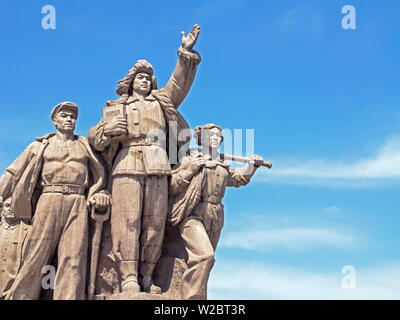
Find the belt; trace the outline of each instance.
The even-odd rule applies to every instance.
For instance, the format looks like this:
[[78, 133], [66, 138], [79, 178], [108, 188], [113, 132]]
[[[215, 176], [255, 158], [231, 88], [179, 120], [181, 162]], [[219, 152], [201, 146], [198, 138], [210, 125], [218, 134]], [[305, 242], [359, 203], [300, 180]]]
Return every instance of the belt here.
[[207, 202], [213, 204], [221, 204], [222, 200], [220, 197], [214, 196], [210, 195], [212, 196], [205, 197], [201, 197], [200, 200], [202, 202]]
[[136, 140], [132, 140], [123, 142], [122, 144], [123, 148], [127, 148], [133, 146], [150, 146], [155, 143], [147, 140], [142, 139], [138, 139]]
[[51, 185], [43, 187], [42, 193], [53, 193], [72, 194], [76, 194], [83, 195], [85, 191], [85, 187], [81, 186], [67, 185]]

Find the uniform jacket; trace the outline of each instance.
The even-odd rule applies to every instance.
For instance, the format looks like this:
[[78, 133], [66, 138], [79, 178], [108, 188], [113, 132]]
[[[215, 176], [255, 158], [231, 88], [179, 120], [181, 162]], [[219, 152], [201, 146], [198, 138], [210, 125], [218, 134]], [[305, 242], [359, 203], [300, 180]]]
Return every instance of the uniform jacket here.
[[[181, 114], [177, 110], [180, 105], [186, 96], [193, 82], [196, 72], [196, 68], [200, 61], [200, 55], [194, 51], [190, 52], [181, 48], [178, 51], [179, 58], [174, 71], [165, 88], [158, 90], [152, 90], [151, 95], [157, 100], [160, 105], [166, 121], [166, 130], [167, 154], [171, 155], [168, 144], [170, 142], [174, 143], [177, 147], [176, 149], [184, 154], [188, 148], [190, 140], [190, 135], [183, 141], [175, 140], [175, 134], [168, 131], [168, 122], [172, 122], [176, 123], [176, 137], [181, 131], [185, 129], [189, 130], [189, 125]], [[121, 147], [119, 139], [112, 139], [104, 135], [104, 127], [105, 123], [101, 120], [98, 125], [90, 129], [88, 136], [90, 144], [98, 151], [102, 153], [103, 158], [106, 162], [111, 173], [111, 170], [114, 159]], [[127, 94], [123, 94], [120, 98], [114, 101], [108, 101], [108, 106], [119, 104], [127, 104], [129, 97]], [[177, 159], [178, 154], [175, 154]], [[186, 146], [185, 150], [182, 149]]]
[[[196, 158], [201, 151], [195, 150], [191, 150], [190, 155], [183, 158], [181, 163], [171, 172], [171, 176], [169, 188], [170, 197], [169, 198], [169, 209], [168, 220], [173, 225], [178, 225], [196, 209], [201, 199], [208, 201], [208, 203], [205, 207], [207, 212], [209, 207], [215, 208], [218, 207], [221, 215], [223, 207], [221, 201], [224, 196], [226, 187], [239, 187], [248, 184], [252, 175], [247, 174], [245, 168], [232, 169], [227, 162], [223, 161], [218, 158], [210, 161], [207, 159], [205, 166], [201, 168], [197, 174], [190, 181], [186, 181], [180, 174], [186, 169], [190, 163], [192, 157]], [[214, 216], [218, 216], [218, 212], [214, 212]], [[197, 215], [202, 215], [202, 212]], [[209, 205], [211, 202], [213, 205]]]
[[[12, 197], [10, 212], [17, 218], [24, 219], [31, 219], [33, 215], [36, 203], [41, 193], [37, 187], [37, 183], [41, 170], [43, 162], [43, 154], [49, 144], [48, 140], [56, 134], [52, 133], [39, 138], [28, 146], [22, 154], [6, 169], [4, 174], [0, 178], [0, 195], [5, 199]], [[92, 180], [87, 193], [87, 200], [94, 194], [101, 191], [106, 186], [106, 177], [104, 168], [98, 157], [93, 152], [86, 138], [79, 136], [74, 136], [82, 144], [88, 152], [89, 158], [89, 171], [91, 174]]]
[[9, 224], [3, 220], [4, 221], [0, 221], [0, 296], [0, 300], [4, 300], [10, 289], [18, 273], [23, 262], [24, 253], [27, 243], [27, 239], [32, 226], [27, 224], [22, 221], [19, 221], [12, 225]]

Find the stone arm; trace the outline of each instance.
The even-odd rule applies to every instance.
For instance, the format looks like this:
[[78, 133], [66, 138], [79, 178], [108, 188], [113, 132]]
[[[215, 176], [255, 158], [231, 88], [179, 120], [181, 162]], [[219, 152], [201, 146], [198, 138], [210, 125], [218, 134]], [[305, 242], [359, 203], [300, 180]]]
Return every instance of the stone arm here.
[[236, 188], [247, 185], [249, 183], [257, 168], [254, 165], [250, 164], [245, 167], [236, 169], [230, 168], [227, 182], [227, 186], [230, 187], [236, 187]]
[[193, 176], [193, 172], [189, 170], [189, 166], [191, 161], [189, 157], [184, 157], [182, 161], [176, 169], [172, 171], [170, 179], [169, 189], [169, 193], [171, 197], [174, 197], [181, 193], [186, 189], [187, 189]]
[[88, 207], [94, 205], [97, 211], [104, 212], [110, 207], [111, 203], [111, 199], [109, 191], [107, 188], [107, 176], [106, 171], [104, 165], [99, 158], [93, 151], [90, 147], [90, 144], [86, 142], [81, 140], [87, 149], [89, 154], [88, 167], [90, 174], [90, 187], [88, 191], [88, 196], [87, 203]]
[[34, 152], [35, 146], [39, 142], [34, 142], [28, 146], [14, 161], [5, 171], [3, 175], [0, 178], [0, 196], [4, 199], [11, 197], [14, 189], [19, 179], [23, 173], [25, 169], [34, 156]]
[[167, 84], [163, 90], [168, 95], [176, 109], [178, 108], [188, 93], [190, 89], [194, 79], [197, 70], [197, 66], [201, 60], [200, 54], [193, 50], [189, 50], [182, 47], [178, 48], [178, 54], [179, 58], [175, 68]]
[[105, 124], [102, 119], [98, 124], [90, 129], [88, 134], [88, 138], [90, 145], [92, 145], [97, 151], [102, 152], [104, 151], [107, 146], [109, 146], [112, 140], [112, 137], [104, 134], [104, 128]]

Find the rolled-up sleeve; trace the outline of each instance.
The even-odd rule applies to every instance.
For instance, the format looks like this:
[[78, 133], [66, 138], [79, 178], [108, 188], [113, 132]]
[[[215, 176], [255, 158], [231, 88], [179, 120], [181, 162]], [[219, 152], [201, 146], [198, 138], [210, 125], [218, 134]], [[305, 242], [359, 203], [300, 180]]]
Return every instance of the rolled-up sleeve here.
[[111, 142], [111, 137], [104, 135], [104, 130], [105, 124], [102, 119], [96, 126], [90, 129], [88, 135], [89, 143], [98, 151], [102, 152]]
[[229, 187], [238, 187], [247, 185], [250, 182], [252, 175], [247, 173], [246, 171], [246, 167], [242, 168], [235, 169], [231, 168], [230, 167], [228, 176], [227, 185]]

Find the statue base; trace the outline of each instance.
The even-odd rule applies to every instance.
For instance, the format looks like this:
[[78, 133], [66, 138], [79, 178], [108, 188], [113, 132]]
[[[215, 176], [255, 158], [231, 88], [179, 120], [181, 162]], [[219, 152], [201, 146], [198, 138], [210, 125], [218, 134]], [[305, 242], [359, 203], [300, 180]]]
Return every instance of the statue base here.
[[113, 295], [109, 297], [105, 297], [104, 300], [168, 300], [170, 299], [163, 294], [152, 294], [141, 292], [123, 292], [121, 293], [113, 294]]

